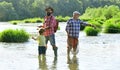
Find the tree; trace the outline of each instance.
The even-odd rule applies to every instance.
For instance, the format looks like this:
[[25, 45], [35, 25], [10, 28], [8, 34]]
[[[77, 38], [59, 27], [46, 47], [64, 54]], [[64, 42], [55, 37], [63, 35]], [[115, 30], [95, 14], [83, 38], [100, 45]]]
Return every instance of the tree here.
[[[6, 1], [9, 5], [11, 4], [12, 5], [8, 7], [12, 7], [13, 8], [13, 12], [15, 13], [10, 12], [12, 13], [9, 13], [9, 15], [15, 15], [16, 13], [17, 17], [14, 19], [22, 19], [36, 17], [43, 17], [45, 14], [45, 9], [48, 5], [49, 6], [53, 7], [55, 12], [54, 13], [55, 16], [61, 15], [62, 16], [72, 16], [72, 12], [76, 10], [80, 12], [82, 15], [85, 12], [86, 8], [91, 7], [89, 8], [94, 8], [103, 7], [107, 5], [108, 6], [112, 5], [116, 5], [116, 6], [120, 7], [120, 0], [0, 0], [0, 4], [1, 3]], [[4, 19], [5, 20], [9, 20], [4, 18], [4, 17], [8, 17], [8, 13], [7, 16], [5, 12], [1, 12], [4, 10], [1, 11], [0, 9], [1, 13], [0, 11], [0, 17], [1, 19], [0, 20]], [[94, 14], [96, 17], [101, 13], [103, 13], [100, 9], [98, 13], [94, 13]], [[6, 9], [10, 10], [11, 8], [8, 9], [8, 8], [1, 5], [1, 9], [6, 8]], [[107, 15], [110, 13], [106, 14], [109, 18], [110, 15]], [[90, 13], [89, 14], [90, 16]]]
[[18, 17], [14, 8], [12, 4], [13, 3], [10, 3], [3, 1], [4, 2], [0, 2], [0, 21], [7, 21], [5, 20], [9, 21], [8, 20], [18, 19]]

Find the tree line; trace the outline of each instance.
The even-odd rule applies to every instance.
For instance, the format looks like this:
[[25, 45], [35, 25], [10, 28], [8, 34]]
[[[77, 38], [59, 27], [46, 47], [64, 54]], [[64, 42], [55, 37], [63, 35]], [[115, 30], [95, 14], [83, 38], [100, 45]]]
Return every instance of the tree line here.
[[118, 6], [114, 5], [107, 6], [107, 5], [103, 7], [93, 8], [88, 7], [85, 12], [82, 16], [81, 18], [92, 19], [96, 19], [97, 18], [102, 19], [106, 19], [107, 20], [113, 18], [119, 18], [120, 16], [120, 8]]
[[0, 0], [0, 21], [18, 20], [27, 18], [39, 17], [43, 17], [45, 15], [44, 10], [47, 6], [49, 6], [53, 7], [55, 12], [54, 13], [55, 16], [61, 15], [62, 16], [72, 16], [72, 12], [76, 10], [82, 12], [80, 13], [84, 13], [86, 9], [86, 8], [91, 7], [91, 8], [104, 7], [105, 5], [109, 6], [110, 5], [115, 5], [119, 7], [120, 7], [120, 1], [118, 0]]

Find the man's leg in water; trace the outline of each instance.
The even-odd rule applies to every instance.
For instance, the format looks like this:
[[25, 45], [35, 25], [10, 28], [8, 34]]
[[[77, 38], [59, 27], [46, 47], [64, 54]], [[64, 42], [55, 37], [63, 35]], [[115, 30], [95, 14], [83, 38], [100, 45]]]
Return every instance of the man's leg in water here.
[[76, 55], [76, 51], [78, 44], [78, 39], [77, 38], [73, 38], [72, 40], [72, 44], [73, 48], [72, 46], [73, 50], [74, 55]]
[[71, 42], [71, 38], [68, 37], [67, 42], [67, 57], [69, 61], [70, 59], [70, 52], [72, 48]]

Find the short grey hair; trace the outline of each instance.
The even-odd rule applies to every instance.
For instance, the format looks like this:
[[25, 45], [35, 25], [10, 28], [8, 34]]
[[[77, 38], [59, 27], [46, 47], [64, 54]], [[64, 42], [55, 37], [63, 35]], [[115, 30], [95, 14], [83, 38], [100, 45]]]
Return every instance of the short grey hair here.
[[80, 16], [80, 12], [76, 11], [75, 12], [74, 10], [73, 15], [75, 14], [79, 14]]

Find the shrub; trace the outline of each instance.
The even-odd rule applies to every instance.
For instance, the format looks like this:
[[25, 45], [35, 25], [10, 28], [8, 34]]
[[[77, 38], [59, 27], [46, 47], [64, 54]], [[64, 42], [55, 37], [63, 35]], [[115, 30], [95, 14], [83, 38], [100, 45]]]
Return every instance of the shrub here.
[[25, 23], [39, 23], [43, 22], [43, 18], [31, 18], [23, 20]]
[[0, 34], [0, 41], [2, 41], [1, 38], [1, 31]]
[[11, 23], [14, 25], [15, 25], [19, 24], [16, 22]]
[[64, 17], [60, 16], [57, 16], [56, 19], [60, 22], [65, 22], [71, 18], [68, 16]]
[[30, 23], [32, 22], [28, 20], [24, 20], [25, 23]]
[[85, 26], [81, 25], [80, 28], [81, 31], [84, 30]]
[[65, 23], [66, 22], [67, 22], [70, 18], [71, 17], [67, 16], [63, 18]]
[[30, 20], [31, 23], [36, 23], [36, 21], [34, 20]]
[[85, 18], [81, 17], [79, 19], [83, 20], [84, 21], [88, 21], [93, 20], [89, 18]]
[[107, 20], [103, 25], [103, 32], [106, 33], [120, 33], [120, 19], [118, 18], [114, 18]]
[[120, 26], [118, 26], [118, 24], [109, 23], [105, 23], [103, 26], [103, 32], [106, 33], [120, 33]]
[[41, 23], [45, 20], [43, 18], [36, 18], [36, 23]]
[[16, 25], [22, 21], [19, 20], [12, 20], [14, 21], [9, 21], [11, 24]]
[[103, 23], [107, 20], [103, 18], [97, 18], [93, 20], [97, 22], [100, 24], [105, 24]]
[[10, 29], [9, 29], [2, 31], [0, 34], [0, 41], [3, 42], [15, 42], [19, 43], [20, 42], [24, 42], [28, 41], [29, 37], [29, 35], [26, 31], [22, 29], [21, 30], [15, 29], [17, 30]]
[[96, 26], [97, 30], [102, 31], [102, 23], [101, 25], [98, 21], [94, 20], [89, 21], [87, 22], [89, 23]]
[[99, 32], [99, 29], [95, 29], [91, 27], [86, 27], [84, 30], [87, 36], [97, 36]]
[[120, 22], [116, 24], [116, 25], [118, 29], [118, 33], [120, 33]]
[[[94, 25], [98, 28], [99, 28], [100, 31], [104, 20], [104, 19], [97, 18], [95, 19], [84, 19], [82, 18], [83, 21], [87, 21], [89, 23]], [[85, 26], [82, 26], [81, 24], [81, 30], [84, 30]]]
[[56, 18], [59, 22], [63, 22], [64, 21], [62, 16], [57, 16]]
[[37, 21], [36, 19], [36, 23], [41, 23], [42, 21], [38, 19]]

